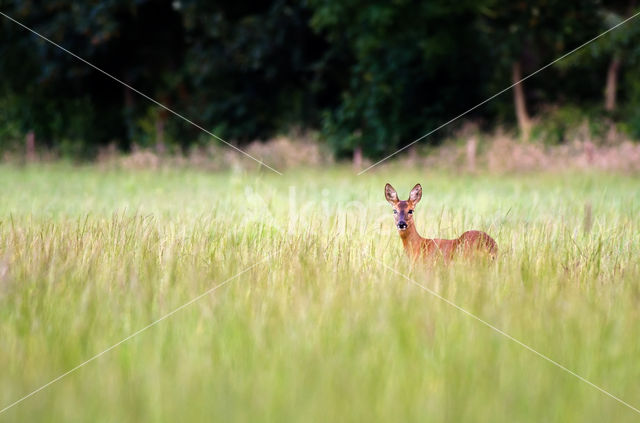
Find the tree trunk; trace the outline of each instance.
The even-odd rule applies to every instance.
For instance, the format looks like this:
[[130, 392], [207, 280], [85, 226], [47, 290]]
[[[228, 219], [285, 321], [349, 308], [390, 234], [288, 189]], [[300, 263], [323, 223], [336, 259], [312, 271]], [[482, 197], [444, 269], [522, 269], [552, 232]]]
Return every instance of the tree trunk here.
[[529, 138], [532, 124], [527, 109], [523, 83], [518, 83], [522, 78], [521, 61], [515, 61], [512, 66], [512, 81], [515, 86], [513, 87], [515, 108], [518, 125], [523, 140], [527, 141]]
[[[167, 110], [163, 109], [158, 109], [156, 116], [155, 124], [156, 138], [156, 152], [160, 155], [164, 155], [167, 149], [166, 145], [165, 134], [166, 123], [168, 118], [168, 114]], [[162, 104], [169, 105], [170, 101], [169, 96], [161, 96], [160, 100]]]
[[36, 160], [35, 131], [31, 130], [26, 134], [25, 141], [25, 153], [27, 162], [32, 162]]
[[610, 111], [614, 111], [616, 107], [616, 99], [617, 85], [619, 70], [621, 62], [618, 57], [614, 56], [611, 61], [608, 68], [606, 84], [605, 93], [605, 110]]
[[156, 115], [155, 127], [156, 135], [156, 153], [163, 156], [166, 152], [165, 136], [165, 132], [166, 114], [161, 112]]
[[353, 154], [353, 164], [354, 168], [359, 169], [362, 167], [363, 158], [362, 147], [357, 145], [354, 149]]

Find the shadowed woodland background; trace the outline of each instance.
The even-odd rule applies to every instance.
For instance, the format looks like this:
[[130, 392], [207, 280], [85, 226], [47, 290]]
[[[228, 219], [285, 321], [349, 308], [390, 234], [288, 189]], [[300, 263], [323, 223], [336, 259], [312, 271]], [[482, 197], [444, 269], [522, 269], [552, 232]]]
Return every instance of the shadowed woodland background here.
[[[225, 2], [196, 0], [18, 1], [0, 0], [0, 10], [221, 136], [241, 146], [253, 140], [266, 140], [280, 134], [312, 131], [338, 158], [361, 154], [374, 159], [394, 151], [635, 13], [635, 1], [559, 0], [512, 1], [494, 0], [412, 2], [403, 0], [392, 1], [324, 0], [256, 2], [243, 1]], [[3, 17], [0, 24], [0, 149], [14, 152], [31, 146], [75, 158], [92, 158], [107, 144], [128, 152], [133, 145], [177, 152], [218, 142]], [[640, 45], [639, 24], [634, 19], [594, 43], [478, 109], [465, 118], [484, 132], [504, 128], [520, 137], [554, 145], [566, 142], [569, 128], [587, 123], [594, 140], [604, 142], [612, 128], [633, 140], [640, 136]], [[457, 123], [421, 143], [436, 145], [463, 124]]]

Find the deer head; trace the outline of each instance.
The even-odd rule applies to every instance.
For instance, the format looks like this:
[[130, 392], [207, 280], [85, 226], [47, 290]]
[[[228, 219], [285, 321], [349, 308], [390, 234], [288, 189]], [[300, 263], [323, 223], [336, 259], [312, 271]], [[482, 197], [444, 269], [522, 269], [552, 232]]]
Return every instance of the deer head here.
[[414, 208], [420, 200], [422, 195], [422, 188], [420, 184], [416, 184], [410, 193], [408, 201], [400, 201], [396, 191], [388, 182], [385, 186], [385, 199], [392, 205], [397, 229], [401, 232], [406, 231], [408, 228], [413, 226], [413, 216]]

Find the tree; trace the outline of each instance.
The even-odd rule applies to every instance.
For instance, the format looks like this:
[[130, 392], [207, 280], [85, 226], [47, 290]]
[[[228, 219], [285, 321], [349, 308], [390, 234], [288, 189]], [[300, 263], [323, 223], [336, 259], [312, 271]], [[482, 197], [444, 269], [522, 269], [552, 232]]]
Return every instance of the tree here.
[[[266, 5], [248, 1], [218, 2], [199, 0], [110, 0], [83, 2], [64, 0], [42, 4], [28, 1], [1, 1], [4, 12], [142, 92], [228, 138], [240, 142], [269, 136], [290, 126], [318, 125], [320, 108], [329, 107], [334, 102], [329, 78], [319, 78], [326, 43], [309, 28], [310, 13], [303, 2], [280, 0]], [[168, 113], [64, 52], [36, 37], [8, 20], [2, 19], [0, 25], [3, 41], [0, 45], [0, 69], [3, 75], [0, 96], [14, 102], [10, 108], [21, 111], [10, 118], [20, 120], [23, 132], [32, 130], [49, 145], [68, 150], [70, 154], [94, 151], [96, 146], [119, 139], [125, 147], [131, 143], [157, 146], [161, 151], [170, 138], [185, 148], [202, 134], [177, 119], [169, 119]]]
[[[32, 130], [39, 139], [50, 145], [56, 145], [70, 154], [81, 154], [90, 152], [98, 145], [109, 142], [115, 138], [126, 139], [132, 129], [134, 118], [146, 110], [148, 104], [136, 101], [129, 91], [90, 67], [11, 22], [3, 18], [0, 29], [8, 41], [0, 44], [0, 70], [3, 75], [2, 95], [15, 101], [12, 105], [25, 132]], [[56, 1], [41, 5], [28, 1], [6, 2], [2, 10], [34, 30], [129, 84], [154, 97], [160, 97], [165, 89], [170, 92], [172, 87], [165, 88], [166, 77], [180, 64], [181, 42], [179, 18], [168, 2], [110, 0], [95, 2]]]
[[182, 104], [191, 116], [196, 116], [230, 139], [242, 141], [268, 137], [291, 126], [317, 126], [320, 108], [333, 106], [335, 96], [330, 95], [331, 79], [322, 74], [325, 68], [320, 62], [327, 47], [325, 41], [309, 28], [310, 12], [305, 3], [288, 0], [278, 0], [269, 3], [248, 1], [218, 2], [192, 0], [183, 2], [182, 10], [187, 40], [187, 50], [183, 71], [189, 98]]
[[493, 47], [496, 62], [504, 69], [511, 69], [511, 83], [515, 85], [513, 91], [513, 102], [518, 125], [522, 138], [528, 140], [532, 126], [524, 83], [518, 83], [523, 77], [574, 47], [585, 41], [587, 37], [595, 35], [595, 31], [599, 26], [594, 12], [597, 8], [598, 0], [583, 0], [571, 2], [560, 0], [541, 0], [534, 2], [499, 0], [490, 0], [483, 10], [484, 22], [483, 28]]
[[480, 97], [481, 80], [491, 69], [481, 65], [483, 46], [475, 27], [476, 17], [482, 2], [463, 1], [453, 4], [444, 0], [416, 3], [405, 0], [391, 2], [385, 1], [340, 0], [328, 1], [312, 0], [313, 15], [311, 24], [330, 44], [329, 56], [341, 60], [340, 102], [336, 108], [326, 111], [323, 129], [330, 143], [339, 155], [353, 154], [356, 161], [362, 148], [368, 156], [378, 156], [405, 145]]
[[[607, 69], [606, 81], [604, 92], [604, 107], [606, 111], [612, 112], [616, 109], [620, 70], [624, 61], [631, 63], [637, 60], [640, 53], [640, 49], [637, 47], [640, 40], [640, 31], [637, 25], [630, 24], [621, 26], [604, 38], [599, 40], [598, 43], [592, 51], [596, 57], [601, 56], [607, 57], [609, 62]], [[617, 2], [608, 2], [607, 6], [603, 8], [601, 12], [603, 27], [607, 29], [619, 24], [636, 12], [633, 1]]]
[[[319, 129], [338, 157], [351, 157], [356, 161], [391, 153], [477, 104], [587, 40], [633, 13], [633, 0], [607, 1], [604, 6], [597, 0], [537, 0], [533, 1], [479, 0], [412, 2], [408, 0], [277, 0], [269, 2], [206, 0], [125, 0], [57, 1], [0, 0], [0, 9], [87, 60], [226, 139], [238, 143], [267, 138], [290, 128]], [[44, 144], [70, 156], [89, 156], [100, 146], [117, 140], [123, 150], [134, 144], [179, 149], [201, 142], [217, 142], [62, 51], [46, 43], [3, 17], [0, 21], [0, 145], [30, 133], [28, 150]], [[582, 111], [602, 104], [603, 84], [606, 80], [604, 106], [633, 133], [640, 134], [640, 80], [637, 69], [639, 25], [626, 24], [574, 55], [546, 69], [542, 74], [514, 87], [512, 98], [498, 97], [466, 117], [487, 128], [504, 120], [517, 122], [524, 139], [529, 137], [532, 119], [546, 105], [566, 104]], [[450, 127], [422, 142], [437, 144]]]

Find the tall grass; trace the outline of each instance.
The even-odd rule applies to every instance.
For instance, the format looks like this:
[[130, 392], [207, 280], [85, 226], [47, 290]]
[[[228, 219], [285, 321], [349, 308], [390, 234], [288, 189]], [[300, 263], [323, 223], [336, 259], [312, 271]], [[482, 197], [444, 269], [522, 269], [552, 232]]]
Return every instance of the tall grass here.
[[[0, 168], [0, 409], [264, 258], [265, 262], [0, 415], [0, 421], [525, 421], [633, 421], [640, 415], [420, 289], [374, 261], [373, 256], [630, 403], [640, 407], [640, 237], [640, 182], [632, 176], [577, 173], [554, 173], [511, 176], [436, 174], [392, 167], [356, 178], [350, 168], [292, 172], [283, 177], [257, 173], [210, 174], [192, 171], [99, 171], [90, 167], [50, 166]], [[404, 198], [415, 182], [421, 182], [425, 193], [414, 217], [423, 236], [453, 237], [468, 229], [482, 229], [494, 235], [501, 251], [496, 262], [458, 262], [448, 265], [411, 266], [404, 255], [382, 190], [388, 180]], [[585, 209], [591, 209], [591, 223], [585, 221]]]

